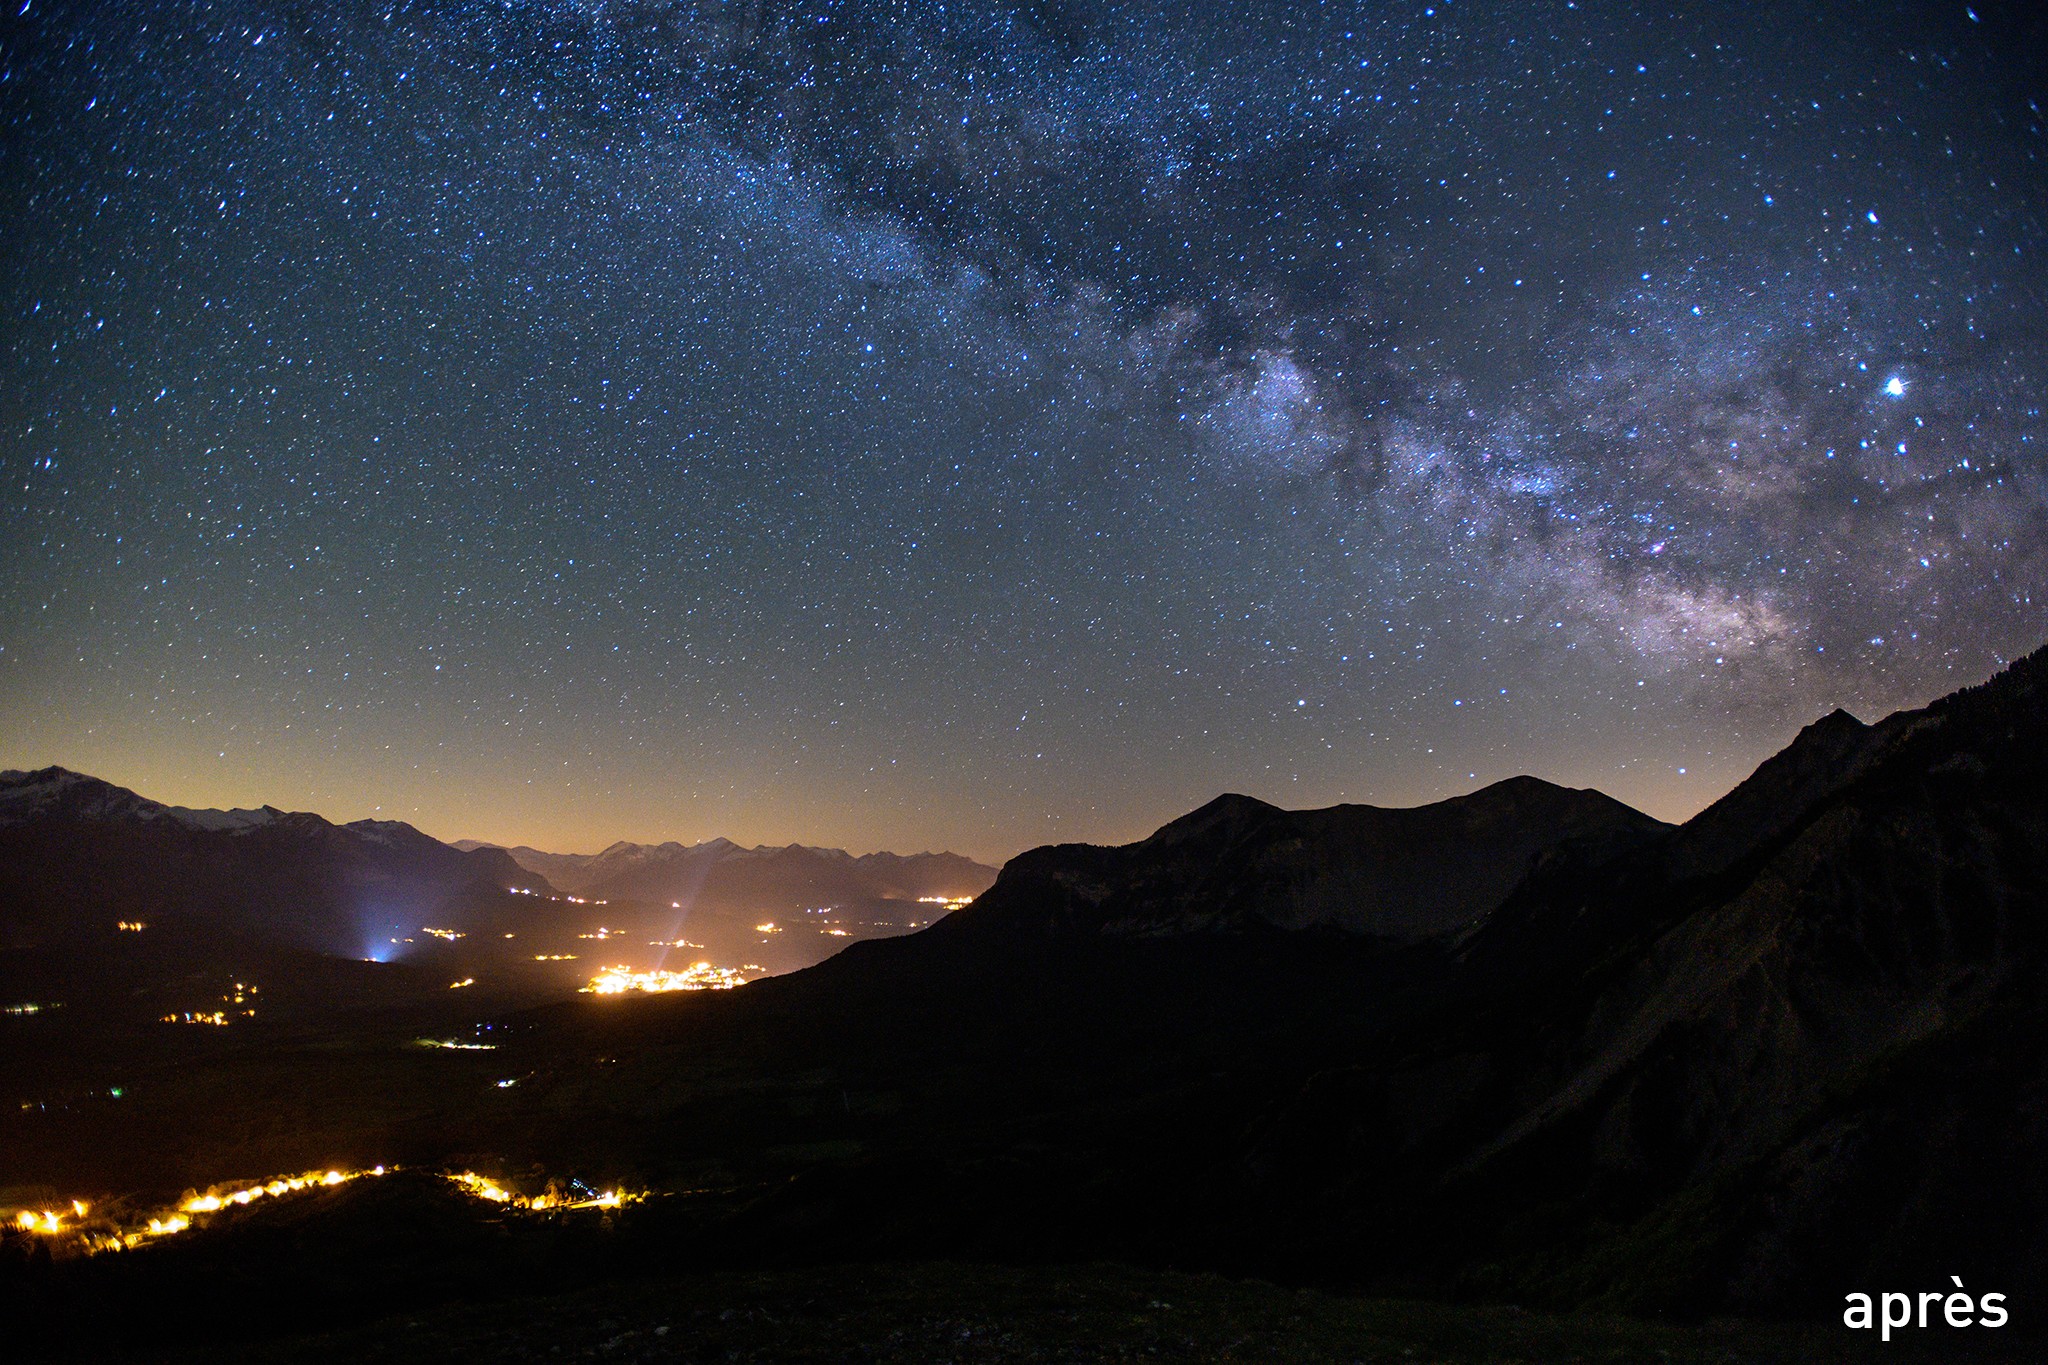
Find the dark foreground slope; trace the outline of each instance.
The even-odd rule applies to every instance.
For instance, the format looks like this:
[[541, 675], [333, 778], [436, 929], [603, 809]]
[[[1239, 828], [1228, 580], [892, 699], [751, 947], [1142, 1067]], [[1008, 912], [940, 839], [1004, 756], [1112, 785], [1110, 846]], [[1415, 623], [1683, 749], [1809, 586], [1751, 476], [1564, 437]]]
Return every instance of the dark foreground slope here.
[[1551, 1316], [1507, 1307], [1364, 1299], [1208, 1274], [1100, 1263], [1001, 1266], [926, 1262], [679, 1273], [661, 1228], [636, 1224], [629, 1211], [608, 1225], [495, 1218], [450, 1194], [444, 1182], [400, 1173], [369, 1185], [310, 1196], [302, 1206], [252, 1210], [185, 1243], [24, 1277], [0, 1277], [11, 1350], [68, 1359], [150, 1362], [349, 1362], [774, 1362], [1019, 1365], [1108, 1361], [1328, 1362], [1332, 1365], [1498, 1365], [1654, 1361], [1666, 1365], [1843, 1365], [1856, 1361], [2031, 1361], [2030, 1343], [2006, 1333], [1900, 1335], [1887, 1344], [1827, 1324], [1649, 1323], [1608, 1315]]
[[[1919, 1365], [2029, 1361], [2029, 1344], [1988, 1332], [1975, 1341], [1870, 1340], [1824, 1325], [1743, 1323], [1655, 1324], [1609, 1316], [1549, 1316], [1500, 1307], [1357, 1299], [1209, 1275], [1102, 1264], [1022, 1268], [922, 1263], [645, 1279], [473, 1308], [410, 1312], [370, 1325], [235, 1349], [215, 1345], [170, 1360], [242, 1365], [340, 1363], [602, 1361], [672, 1365], [836, 1365], [853, 1360], [881, 1365], [1074, 1365], [1078, 1362], [1257, 1362], [1261, 1365], [1523, 1365], [1596, 1365], [1641, 1361], [1670, 1365], [1838, 1365], [1870, 1360]], [[155, 1352], [128, 1359], [164, 1360]]]

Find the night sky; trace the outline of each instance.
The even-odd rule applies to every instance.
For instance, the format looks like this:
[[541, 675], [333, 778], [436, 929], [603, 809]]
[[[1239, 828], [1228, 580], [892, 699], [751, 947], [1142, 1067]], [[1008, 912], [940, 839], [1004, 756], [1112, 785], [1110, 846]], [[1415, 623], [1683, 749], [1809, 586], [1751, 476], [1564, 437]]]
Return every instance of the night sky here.
[[1833, 705], [1870, 718], [1977, 680], [2048, 637], [2048, 79], [2030, 6], [1935, 4], [1695, 5], [1664, 14], [1602, 3], [1168, 4], [137, 3], [6, 2], [0, 106], [0, 766], [65, 763], [169, 800], [408, 818], [430, 832], [589, 850], [621, 836], [955, 849], [995, 859], [1048, 839], [1128, 839], [1225, 789], [1292, 805], [1433, 800], [1519, 771], [1603, 789], [1665, 818], [1690, 814]]

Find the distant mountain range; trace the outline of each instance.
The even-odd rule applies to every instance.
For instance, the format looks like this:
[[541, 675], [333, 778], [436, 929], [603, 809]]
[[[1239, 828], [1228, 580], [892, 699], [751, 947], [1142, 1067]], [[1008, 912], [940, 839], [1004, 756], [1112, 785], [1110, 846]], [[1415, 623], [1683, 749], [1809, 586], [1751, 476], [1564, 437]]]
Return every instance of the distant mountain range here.
[[[567, 893], [591, 899], [740, 907], [849, 904], [868, 901], [972, 898], [994, 882], [997, 870], [953, 853], [896, 854], [885, 852], [854, 856], [843, 850], [796, 845], [745, 848], [722, 837], [689, 846], [670, 841], [657, 845], [617, 842], [595, 855], [557, 854], [518, 845], [504, 850], [518, 863]], [[496, 847], [466, 839], [453, 846], [473, 850]]]
[[[714, 999], [649, 1001], [639, 1010], [554, 1018], [535, 1033], [536, 1057], [596, 1048], [695, 1096], [649, 1132], [644, 1161], [776, 1182], [779, 1192], [701, 1233], [723, 1258], [977, 1255], [1122, 1257], [1392, 1290], [1685, 1311], [1839, 1311], [1844, 1292], [1946, 1288], [1950, 1276], [2013, 1296], [2015, 1319], [2048, 1301], [2048, 730], [2048, 651], [1981, 685], [1869, 726], [1840, 711], [1817, 722], [1736, 789], [1684, 825], [1668, 827], [1603, 797], [1521, 778], [1417, 810], [1287, 811], [1227, 796], [1125, 848], [1055, 845], [1012, 859], [987, 894], [919, 935], [856, 945], [821, 966]], [[631, 1113], [632, 1096], [583, 1087], [579, 1104]]]
[[[987, 889], [996, 871], [954, 854], [866, 855], [802, 846], [746, 849], [722, 839], [692, 846], [616, 844], [596, 856], [560, 855], [476, 843], [442, 844], [401, 821], [332, 823], [317, 815], [275, 809], [199, 810], [162, 804], [89, 775], [55, 768], [0, 772], [0, 949], [109, 939], [122, 921], [224, 941], [308, 949], [343, 957], [423, 957], [491, 979], [516, 962], [553, 961], [563, 989], [587, 982], [591, 966], [641, 959], [663, 943], [731, 965], [776, 971], [813, 964], [854, 939], [918, 927], [945, 913], [931, 898], [960, 899]], [[458, 952], [445, 932], [470, 939]]]

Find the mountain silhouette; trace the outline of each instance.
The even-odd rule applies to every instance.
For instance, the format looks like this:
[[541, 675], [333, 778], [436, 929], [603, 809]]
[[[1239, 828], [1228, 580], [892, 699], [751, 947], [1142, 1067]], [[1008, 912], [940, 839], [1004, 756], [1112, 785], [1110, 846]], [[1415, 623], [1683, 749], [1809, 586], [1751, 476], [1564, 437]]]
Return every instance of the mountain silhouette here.
[[946, 925], [954, 934], [1005, 916], [1048, 930], [1130, 936], [1241, 931], [1255, 925], [1289, 930], [1328, 929], [1413, 942], [1477, 925], [1522, 881], [1536, 862], [1568, 845], [1607, 850], [1631, 846], [1667, 828], [1661, 823], [1598, 792], [1562, 788], [1531, 777], [1516, 777], [1456, 798], [1406, 810], [1354, 805], [1289, 812], [1242, 795], [1224, 795], [1134, 845], [1111, 849], [1064, 844], [1032, 850], [1005, 866], [992, 895]]
[[357, 958], [385, 929], [415, 927], [441, 913], [499, 899], [513, 886], [551, 893], [552, 888], [499, 849], [457, 850], [401, 822], [365, 820], [339, 825], [313, 814], [274, 809], [215, 811], [168, 806], [86, 774], [51, 768], [0, 772], [0, 947], [26, 947], [54, 939], [111, 935], [122, 920], [203, 930]]
[[[884, 852], [856, 856], [839, 849], [800, 845], [744, 847], [722, 837], [691, 845], [670, 841], [655, 845], [619, 841], [595, 855], [558, 854], [519, 845], [505, 850], [519, 865], [545, 877], [563, 892], [592, 899], [730, 907], [741, 909], [968, 896], [979, 894], [993, 882], [997, 870], [953, 853], [899, 854]], [[491, 847], [464, 840], [456, 847]]]
[[[1599, 796], [1521, 778], [1408, 812], [1349, 806], [1298, 813], [1227, 795], [1124, 848], [1054, 845], [1012, 859], [987, 894], [918, 935], [855, 945], [821, 966], [709, 999], [539, 1017], [537, 1056], [599, 1048], [683, 1086], [745, 1061], [747, 1094], [710, 1086], [641, 1137], [647, 1160], [782, 1176], [774, 1194], [702, 1234], [728, 1258], [964, 1255], [1125, 1257], [1361, 1287], [1658, 1310], [1773, 1312], [1822, 1310], [1849, 1291], [1945, 1286], [1951, 1274], [2033, 1306], [2048, 1270], [2048, 884], [2048, 656], [2037, 652], [1982, 685], [1868, 726], [1840, 711], [1814, 724], [1723, 799], [1674, 828]], [[802, 1121], [755, 1112], [771, 1093]], [[762, 1151], [837, 1153], [778, 1165]]]

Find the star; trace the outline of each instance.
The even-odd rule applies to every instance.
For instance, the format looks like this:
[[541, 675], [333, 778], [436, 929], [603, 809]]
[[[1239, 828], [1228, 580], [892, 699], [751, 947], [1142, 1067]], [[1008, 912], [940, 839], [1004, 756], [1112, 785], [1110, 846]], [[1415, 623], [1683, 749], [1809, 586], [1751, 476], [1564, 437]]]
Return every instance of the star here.
[[813, 6], [737, 30], [719, 6], [382, 6], [304, 0], [288, 41], [231, 6], [167, 28], [147, 0], [35, 0], [9, 33], [0, 295], [0, 726], [10, 764], [78, 766], [184, 804], [414, 811], [428, 832], [562, 846], [711, 835], [874, 848], [947, 843], [995, 860], [1043, 837], [1122, 838], [1269, 772], [1286, 801], [1452, 796], [1463, 774], [1642, 773], [1614, 795], [1675, 818], [1715, 795], [1652, 757], [1703, 741], [1735, 772], [1836, 703], [1871, 713], [1926, 700], [2036, 645], [2048, 575], [2048, 499], [2028, 462], [2048, 444], [2048, 359], [2029, 307], [2048, 291], [2032, 190], [2031, 53], [1989, 46], [1962, 7], [1932, 9], [1914, 45], [1828, 8], [1707, 4], [1650, 22], [1621, 7], [1432, 6], [1427, 38], [1393, 6], [1293, 6], [1285, 23], [1240, 22], [1219, 6], [960, 0]]

